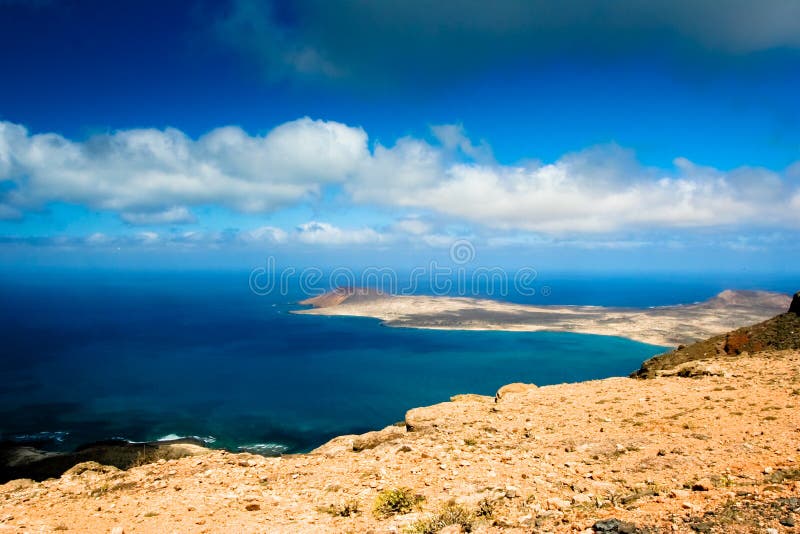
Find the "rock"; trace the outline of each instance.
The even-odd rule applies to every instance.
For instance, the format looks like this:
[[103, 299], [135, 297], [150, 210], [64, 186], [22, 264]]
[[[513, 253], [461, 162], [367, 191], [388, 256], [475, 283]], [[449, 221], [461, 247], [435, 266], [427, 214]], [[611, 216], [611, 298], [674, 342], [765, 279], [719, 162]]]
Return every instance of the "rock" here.
[[713, 489], [714, 485], [711, 480], [707, 478], [703, 478], [692, 485], [692, 491], [709, 491]]
[[345, 435], [334, 438], [326, 443], [317, 448], [312, 451], [312, 454], [320, 454], [330, 458], [353, 451], [354, 446], [354, 442], [357, 436], [353, 435]]
[[794, 294], [792, 301], [789, 308], [788, 312], [800, 316], [800, 291]]
[[613, 534], [617, 533], [622, 534], [637, 534], [639, 531], [634, 524], [621, 521], [615, 518], [611, 518], [609, 519], [601, 520], [594, 523], [592, 527], [593, 531], [599, 533], [604, 533]]
[[547, 503], [550, 507], [558, 509], [565, 509], [570, 507], [572, 503], [570, 501], [555, 497], [547, 499]]
[[502, 386], [496, 393], [495, 398], [495, 402], [499, 402], [505, 398], [512, 396], [520, 395], [539, 388], [535, 384], [517, 383], [512, 383]]
[[391, 442], [397, 440], [405, 434], [405, 429], [397, 426], [389, 426], [382, 430], [369, 432], [356, 436], [353, 441], [352, 450], [357, 452], [374, 448], [383, 443]]
[[75, 465], [64, 473], [64, 477], [71, 477], [82, 476], [89, 473], [96, 474], [111, 474], [120, 472], [120, 469], [112, 466], [99, 464], [98, 462], [92, 461], [84, 462]]
[[110, 534], [124, 534], [124, 530], [123, 527], [119, 526], [112, 528], [112, 531], [111, 529]]
[[437, 405], [425, 407], [415, 408], [407, 411], [405, 417], [406, 431], [411, 432], [419, 432], [423, 430], [437, 426], [437, 415], [439, 412], [439, 406]]

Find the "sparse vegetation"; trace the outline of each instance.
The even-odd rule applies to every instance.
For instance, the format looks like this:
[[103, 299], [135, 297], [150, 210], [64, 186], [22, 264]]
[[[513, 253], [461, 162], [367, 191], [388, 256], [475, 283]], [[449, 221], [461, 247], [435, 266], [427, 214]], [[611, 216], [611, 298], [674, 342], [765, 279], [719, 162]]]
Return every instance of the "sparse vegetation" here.
[[393, 515], [409, 513], [423, 501], [424, 497], [416, 494], [409, 488], [402, 487], [380, 492], [376, 499], [373, 509], [374, 514], [379, 517], [388, 517]]
[[435, 534], [445, 527], [452, 525], [460, 525], [465, 532], [471, 532], [476, 518], [475, 515], [462, 506], [451, 501], [441, 507], [428, 518], [418, 521], [411, 525], [407, 531], [410, 534]]
[[327, 507], [320, 508], [320, 511], [327, 513], [335, 517], [349, 517], [354, 515], [360, 513], [360, 510], [358, 501], [354, 499], [350, 499], [338, 504], [332, 504]]

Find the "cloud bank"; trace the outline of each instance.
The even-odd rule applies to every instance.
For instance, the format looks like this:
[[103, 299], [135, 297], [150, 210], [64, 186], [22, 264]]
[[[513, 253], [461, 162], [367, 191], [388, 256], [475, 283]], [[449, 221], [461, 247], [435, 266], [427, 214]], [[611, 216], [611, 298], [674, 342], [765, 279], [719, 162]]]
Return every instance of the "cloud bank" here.
[[[631, 151], [613, 144], [590, 147], [549, 163], [501, 164], [493, 161], [488, 145], [471, 143], [459, 126], [433, 127], [432, 141], [406, 137], [389, 146], [370, 142], [365, 130], [340, 123], [304, 118], [279, 125], [264, 136], [252, 136], [237, 127], [221, 127], [194, 140], [178, 130], [124, 130], [75, 142], [53, 133], [32, 134], [20, 125], [0, 121], [0, 215], [10, 220], [58, 201], [116, 213], [123, 221], [135, 225], [167, 225], [197, 221], [193, 207], [216, 206], [243, 213], [272, 213], [288, 206], [325, 203], [325, 191], [338, 191], [342, 202], [385, 210], [394, 214], [420, 214], [481, 228], [533, 232], [546, 235], [595, 234], [635, 230], [750, 227], [789, 229], [800, 228], [800, 162], [780, 173], [755, 166], [721, 170], [676, 157], [672, 168], [659, 169], [642, 166]], [[299, 228], [302, 242], [380, 243], [380, 235], [368, 229], [345, 235], [324, 223], [313, 222]], [[400, 222], [409, 234], [423, 235], [429, 228], [423, 219], [409, 217]]]
[[700, 56], [714, 55], [730, 58], [771, 50], [797, 50], [800, 46], [800, 4], [792, 0], [727, 0], [624, 0], [589, 2], [578, 0], [499, 0], [489, 3], [479, 0], [454, 2], [388, 1], [384, 2], [301, 0], [289, 3], [266, 0], [232, 0], [227, 11], [216, 20], [215, 33], [225, 44], [257, 61], [269, 77], [297, 76], [374, 81], [423, 80], [466, 73], [500, 62], [526, 61], [534, 63], [557, 57], [606, 59], [634, 56], [647, 50], [649, 56], [670, 56], [681, 62], [699, 61]]

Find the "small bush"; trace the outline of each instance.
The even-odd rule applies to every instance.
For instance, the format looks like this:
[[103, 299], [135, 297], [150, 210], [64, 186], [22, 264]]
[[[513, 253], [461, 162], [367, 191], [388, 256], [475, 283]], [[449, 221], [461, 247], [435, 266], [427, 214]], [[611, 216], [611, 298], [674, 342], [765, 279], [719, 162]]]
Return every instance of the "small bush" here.
[[322, 510], [322, 511], [336, 517], [350, 517], [360, 512], [358, 500], [352, 499], [336, 505], [332, 504]]
[[430, 517], [412, 524], [408, 531], [411, 534], [435, 534], [445, 527], [452, 525], [460, 525], [465, 532], [471, 532], [475, 520], [475, 516], [463, 507], [453, 502], [449, 502], [438, 510]]
[[373, 509], [374, 514], [379, 517], [386, 517], [398, 514], [403, 514], [411, 512], [418, 504], [424, 500], [424, 497], [414, 494], [412, 490], [408, 488], [397, 488], [390, 490], [385, 490], [379, 493], [376, 499]]

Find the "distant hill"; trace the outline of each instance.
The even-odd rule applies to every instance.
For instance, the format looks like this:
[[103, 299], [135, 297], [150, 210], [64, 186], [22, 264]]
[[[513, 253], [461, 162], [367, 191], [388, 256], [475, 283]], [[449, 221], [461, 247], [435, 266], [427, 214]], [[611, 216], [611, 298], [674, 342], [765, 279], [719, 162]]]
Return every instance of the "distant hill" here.
[[[787, 312], [757, 324], [737, 329], [733, 331], [685, 346], [680, 346], [675, 350], [654, 357], [644, 362], [639, 370], [632, 374], [632, 377], [645, 378], [653, 378], [661, 371], [668, 370], [691, 361], [705, 360], [717, 357], [732, 357], [771, 350], [800, 350], [800, 291], [794, 297]], [[720, 295], [716, 300], [724, 295]]]

